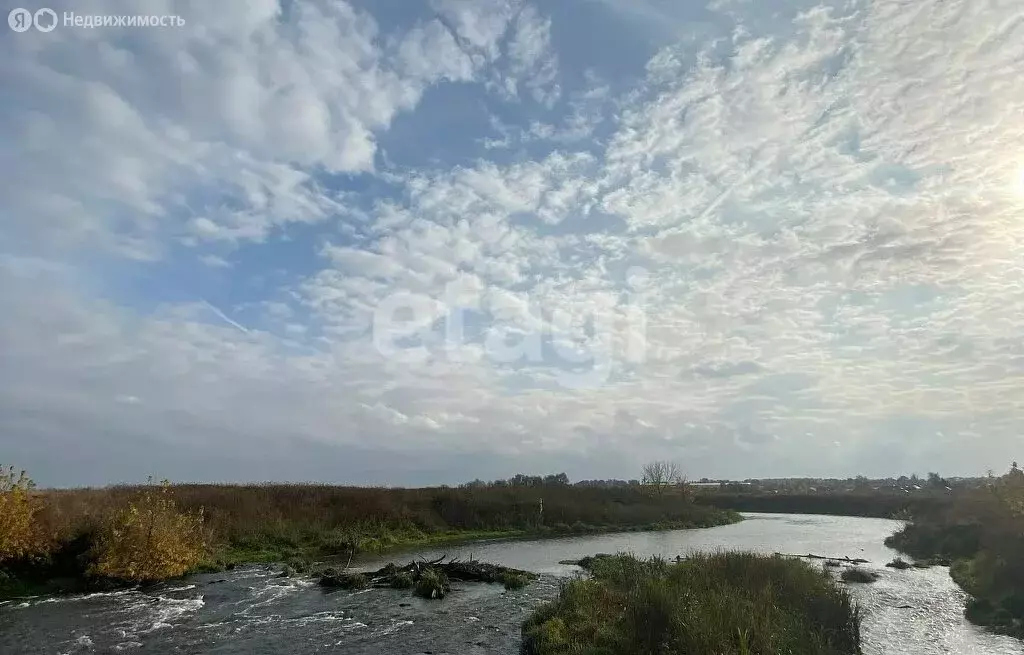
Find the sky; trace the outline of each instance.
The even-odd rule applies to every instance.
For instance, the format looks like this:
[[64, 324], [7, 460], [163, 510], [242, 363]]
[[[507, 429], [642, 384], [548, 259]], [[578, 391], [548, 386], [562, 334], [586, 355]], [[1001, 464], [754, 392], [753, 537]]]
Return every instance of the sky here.
[[[639, 0], [148, 0], [49, 0], [61, 21], [51, 32], [0, 30], [0, 458], [49, 486], [96, 485], [158, 477], [181, 481], [318, 481], [356, 484], [419, 485], [565, 471], [574, 479], [638, 477], [645, 461], [672, 459], [692, 478], [985, 473], [1024, 454], [1024, 275], [1024, 6], [1014, 0], [695, 1]], [[127, 16], [180, 16], [168, 27], [64, 25], [64, 11], [84, 16]]]

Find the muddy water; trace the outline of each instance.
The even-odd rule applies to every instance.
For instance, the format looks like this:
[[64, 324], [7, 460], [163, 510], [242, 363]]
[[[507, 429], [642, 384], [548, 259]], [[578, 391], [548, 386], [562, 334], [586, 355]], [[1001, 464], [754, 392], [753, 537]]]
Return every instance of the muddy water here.
[[[443, 601], [423, 601], [394, 589], [327, 593], [305, 580], [276, 578], [276, 569], [258, 567], [200, 576], [147, 593], [133, 591], [10, 602], [0, 605], [0, 653], [99, 653], [140, 651], [154, 653], [258, 653], [433, 654], [518, 653], [520, 623], [533, 608], [556, 595], [559, 580], [579, 571], [558, 561], [591, 554], [627, 551], [640, 555], [680, 556], [695, 550], [736, 549], [868, 559], [882, 577], [877, 583], [852, 587], [865, 612], [864, 649], [866, 654], [1024, 654], [1022, 642], [990, 634], [968, 623], [962, 616], [965, 597], [942, 567], [896, 571], [883, 566], [896, 555], [881, 542], [899, 526], [895, 521], [827, 516], [751, 514], [742, 523], [703, 530], [650, 533], [627, 533], [537, 541], [489, 542], [404, 554], [394, 559], [450, 555], [499, 563], [542, 573], [541, 579], [520, 592], [508, 592], [491, 585], [456, 585], [454, 593]], [[359, 564], [375, 568], [380, 562], [370, 559]]]

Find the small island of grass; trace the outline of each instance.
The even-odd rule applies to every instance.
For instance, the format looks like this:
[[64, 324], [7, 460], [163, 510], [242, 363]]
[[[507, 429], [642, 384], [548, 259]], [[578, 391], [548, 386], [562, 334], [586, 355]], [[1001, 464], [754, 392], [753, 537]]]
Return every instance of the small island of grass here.
[[524, 655], [582, 655], [586, 653], [621, 655], [661, 652], [736, 655], [751, 653], [789, 653], [793, 655], [852, 655], [860, 652], [860, 613], [849, 594], [821, 569], [795, 559], [746, 553], [725, 553], [710, 555], [698, 554], [673, 564], [660, 559], [641, 560], [626, 555], [597, 557], [584, 561], [592, 574], [589, 579], [576, 579], [564, 584], [556, 600], [538, 609], [522, 626]]

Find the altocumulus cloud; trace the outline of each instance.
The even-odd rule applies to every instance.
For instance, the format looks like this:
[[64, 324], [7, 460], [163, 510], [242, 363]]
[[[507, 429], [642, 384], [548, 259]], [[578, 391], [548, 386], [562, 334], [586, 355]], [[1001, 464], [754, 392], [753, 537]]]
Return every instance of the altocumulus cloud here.
[[[280, 479], [394, 483], [448, 482], [532, 470], [567, 470], [572, 477], [631, 477], [647, 458], [676, 458], [692, 476], [851, 475], [934, 469], [967, 474], [1000, 467], [1020, 449], [1024, 218], [1024, 26], [1017, 3], [1000, 0], [881, 0], [775, 6], [720, 0], [693, 7], [613, 0], [370, 1], [147, 2], [146, 14], [182, 16], [183, 27], [75, 29], [3, 34], [0, 55], [0, 459], [29, 467], [44, 484], [102, 483], [157, 475], [180, 479]], [[51, 2], [57, 13], [136, 15], [137, 2]]]

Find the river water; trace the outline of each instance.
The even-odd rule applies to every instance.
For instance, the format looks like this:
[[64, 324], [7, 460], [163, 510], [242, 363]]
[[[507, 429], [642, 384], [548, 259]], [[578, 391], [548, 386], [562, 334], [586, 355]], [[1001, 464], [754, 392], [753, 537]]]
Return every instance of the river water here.
[[[833, 516], [748, 514], [742, 523], [703, 530], [615, 534], [547, 540], [477, 543], [394, 556], [399, 561], [445, 554], [466, 559], [472, 558], [542, 573], [541, 578], [520, 592], [506, 592], [497, 585], [455, 584], [453, 593], [441, 602], [416, 599], [406, 592], [380, 588], [358, 592], [325, 592], [308, 580], [276, 577], [277, 567], [256, 567], [200, 576], [145, 593], [135, 590], [57, 598], [37, 598], [0, 604], [0, 654], [42, 654], [131, 652], [168, 653], [267, 654], [343, 653], [347, 655], [459, 655], [519, 653], [519, 626], [530, 611], [556, 594], [560, 580], [579, 571], [558, 561], [600, 553], [626, 552], [673, 557], [697, 550], [738, 549], [867, 559], [882, 578], [873, 585], [851, 585], [866, 615], [863, 627], [864, 651], [867, 655], [951, 653], [987, 655], [1024, 654], [1022, 642], [988, 633], [968, 623], [962, 616], [965, 598], [944, 567], [898, 571], [883, 566], [897, 554], [883, 545], [884, 538], [900, 527], [896, 521]], [[370, 559], [359, 562], [363, 568], [377, 568], [381, 562]]]

